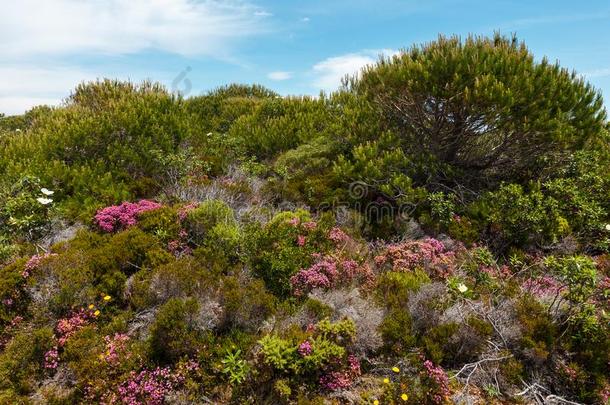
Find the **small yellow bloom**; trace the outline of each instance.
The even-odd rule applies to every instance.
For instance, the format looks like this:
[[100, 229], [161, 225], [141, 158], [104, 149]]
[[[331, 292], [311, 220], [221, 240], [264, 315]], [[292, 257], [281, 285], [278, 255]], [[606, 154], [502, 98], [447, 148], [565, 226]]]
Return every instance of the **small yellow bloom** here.
[[93, 309], [94, 307], [93, 303], [92, 305], [91, 303], [88, 307], [89, 309]]
[[407, 401], [408, 399], [408, 395], [404, 393], [401, 395], [401, 399], [404, 401]]
[[393, 367], [392, 370], [393, 372], [398, 373], [400, 372], [400, 369], [397, 367]]
[[379, 405], [379, 401], [378, 400], [374, 400], [373, 403], [373, 405]]
[[383, 381], [385, 384], [389, 384], [390, 382], [388, 378], [384, 378]]
[[111, 298], [111, 296], [107, 295], [103, 297], [104, 301], [109, 301]]
[[98, 311], [97, 309], [94, 313], [94, 316], [98, 316], [100, 313], [99, 309]]

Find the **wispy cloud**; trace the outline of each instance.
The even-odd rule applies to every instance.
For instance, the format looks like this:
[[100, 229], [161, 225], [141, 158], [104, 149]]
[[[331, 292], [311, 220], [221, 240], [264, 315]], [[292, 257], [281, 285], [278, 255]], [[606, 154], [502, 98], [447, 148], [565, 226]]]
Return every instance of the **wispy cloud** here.
[[495, 29], [506, 30], [521, 28], [526, 28], [532, 26], [551, 24], [557, 24], [574, 23], [593, 20], [608, 19], [610, 16], [610, 11], [606, 10], [606, 11], [587, 13], [580, 13], [556, 15], [546, 15], [535, 17], [530, 17], [512, 20], [495, 27]]
[[11, 114], [21, 113], [36, 105], [44, 104], [57, 105], [64, 96], [80, 82], [84, 80], [94, 80], [97, 76], [90, 72], [71, 67], [43, 68], [32, 68], [17, 66], [0, 66], [0, 108], [0, 112]]
[[268, 18], [272, 14], [246, 0], [54, 0], [22, 0], [3, 3], [0, 21], [0, 113], [20, 113], [40, 103], [57, 104], [77, 83], [106, 76], [140, 80], [152, 75], [157, 79], [164, 74], [151, 66], [147, 75], [135, 73], [131, 68], [128, 75], [103, 66], [87, 67], [88, 57], [135, 55], [153, 51], [188, 57], [202, 56], [238, 63], [232, 54], [238, 41], [269, 32]]
[[331, 57], [317, 63], [313, 66], [312, 70], [314, 78], [312, 85], [317, 88], [327, 91], [332, 91], [338, 88], [341, 84], [341, 80], [348, 75], [358, 74], [363, 67], [374, 64], [378, 60], [380, 56], [390, 56], [398, 53], [397, 51], [389, 49], [382, 49], [380, 50], [364, 50], [364, 51]]
[[282, 71], [273, 71], [275, 72], [271, 72], [266, 76], [270, 79], [276, 81], [282, 81], [287, 80], [293, 77], [293, 76], [292, 72]]
[[594, 78], [605, 77], [610, 76], [610, 68], [599, 68], [601, 69], [590, 70], [592, 71], [581, 72], [582, 76], [584, 76], [588, 78]]
[[0, 16], [0, 53], [4, 58], [13, 56], [18, 57], [37, 55], [61, 55], [83, 53], [127, 54], [152, 49], [189, 56], [194, 55], [218, 56], [224, 54], [232, 41], [265, 31], [264, 19], [270, 14], [247, 2], [235, 0], [224, 1], [208, 0], [95, 0], [91, 1], [73, 0], [21, 0], [3, 4]]

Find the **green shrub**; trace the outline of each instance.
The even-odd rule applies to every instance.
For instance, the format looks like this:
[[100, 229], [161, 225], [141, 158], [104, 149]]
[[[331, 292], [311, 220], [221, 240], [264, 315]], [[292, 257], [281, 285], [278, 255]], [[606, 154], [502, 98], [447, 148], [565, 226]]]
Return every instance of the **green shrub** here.
[[139, 85], [126, 82], [106, 80], [79, 85], [68, 99], [65, 107], [51, 110], [36, 120], [23, 136], [9, 138], [1, 158], [0, 169], [6, 178], [13, 179], [23, 173], [30, 173], [40, 178], [42, 183], [58, 191], [55, 195], [60, 206], [73, 217], [84, 212], [88, 214], [101, 205], [120, 202], [135, 197], [145, 197], [159, 188], [159, 180], [166, 175], [155, 158], [157, 152], [174, 153], [182, 141], [188, 137], [191, 131], [184, 110], [183, 103], [160, 86], [145, 82]]
[[350, 84], [351, 89], [377, 105], [381, 117], [387, 128], [396, 132], [401, 140], [394, 147], [404, 149], [406, 154], [428, 156], [449, 170], [428, 173], [432, 182], [448, 175], [445, 181], [475, 184], [480, 187], [486, 187], [486, 182], [496, 180], [534, 179], [541, 173], [539, 169], [560, 166], [563, 158], [580, 149], [589, 142], [600, 138], [606, 117], [601, 94], [574, 73], [546, 60], [537, 61], [522, 42], [496, 34], [493, 38], [469, 36], [462, 41], [458, 36], [449, 38], [441, 36], [435, 41], [408, 49], [398, 55], [380, 60], [377, 64], [365, 68], [361, 76], [354, 76]]
[[35, 330], [18, 334], [3, 350], [0, 354], [0, 391], [11, 391], [19, 395], [29, 395], [36, 387], [36, 381], [42, 376], [44, 356], [45, 352], [51, 348], [53, 343], [53, 331], [49, 328], [40, 328]]
[[[287, 297], [291, 290], [289, 280], [299, 269], [308, 267], [313, 261], [312, 253], [325, 253], [332, 245], [325, 235], [330, 228], [330, 223], [323, 221], [318, 222], [314, 229], [306, 229], [303, 224], [312, 221], [310, 213], [302, 209], [295, 212], [282, 212], [278, 214], [262, 227], [254, 224], [246, 231], [247, 253], [255, 275], [263, 279], [269, 291], [283, 298]], [[305, 236], [306, 242], [303, 246], [299, 246], [297, 242], [299, 236]]]
[[151, 358], [162, 363], [172, 363], [184, 356], [191, 356], [195, 355], [201, 346], [203, 334], [198, 328], [197, 323], [200, 308], [196, 300], [192, 299], [180, 300], [182, 299], [172, 298], [161, 307], [156, 315], [155, 322], [151, 325], [150, 336], [148, 341]]

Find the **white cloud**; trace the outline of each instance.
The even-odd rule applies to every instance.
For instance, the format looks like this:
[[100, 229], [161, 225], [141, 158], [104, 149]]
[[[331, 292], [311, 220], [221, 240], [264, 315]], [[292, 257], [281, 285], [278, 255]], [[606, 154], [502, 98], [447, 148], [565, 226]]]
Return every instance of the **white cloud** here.
[[87, 53], [127, 54], [149, 49], [155, 49], [183, 55], [195, 55], [224, 56], [227, 47], [232, 41], [265, 31], [263, 21], [268, 13], [246, 2], [237, 0], [222, 1], [214, 0], [56, 0], [21, 0], [4, 3], [0, 15], [0, 53], [5, 58], [14, 57]]
[[273, 16], [273, 14], [269, 12], [265, 11], [257, 11], [253, 13], [255, 14], [253, 15], [263, 17], [269, 17]]
[[582, 73], [582, 76], [584, 76], [587, 78], [596, 78], [610, 76], [610, 68], [600, 68], [602, 69], [597, 69]]
[[383, 49], [381, 50], [367, 50], [328, 58], [314, 65], [313, 70], [314, 77], [313, 86], [326, 91], [332, 91], [338, 88], [341, 84], [341, 80], [347, 75], [359, 74], [362, 68], [368, 65], [372, 65], [378, 60], [380, 55], [389, 56], [399, 53], [397, 51], [389, 49]]
[[300, 19], [302, 20], [301, 21], [306, 23], [310, 21], [310, 18], [308, 17], [304, 17]]
[[73, 68], [45, 68], [12, 66], [4, 67], [0, 66], [0, 112], [8, 114], [8, 115], [22, 113], [34, 106], [43, 104], [58, 105], [79, 82], [86, 80], [95, 80], [97, 76], [93, 73]]
[[[35, 67], [23, 67], [16, 65], [0, 67], [0, 112], [9, 115], [20, 114], [33, 107], [41, 104], [52, 105], [59, 105], [79, 83], [101, 79], [105, 77], [122, 80], [129, 80], [136, 82], [149, 79], [163, 83], [171, 90], [172, 81], [177, 73], [168, 71], [158, 71], [154, 72], [144, 71], [122, 71], [109, 67], [100, 67], [95, 70], [77, 68], [69, 66]], [[150, 77], [151, 72], [155, 77]]]
[[281, 81], [290, 79], [293, 75], [292, 72], [282, 71], [277, 71], [273, 72], [270, 72], [267, 76], [269, 79], [277, 81]]

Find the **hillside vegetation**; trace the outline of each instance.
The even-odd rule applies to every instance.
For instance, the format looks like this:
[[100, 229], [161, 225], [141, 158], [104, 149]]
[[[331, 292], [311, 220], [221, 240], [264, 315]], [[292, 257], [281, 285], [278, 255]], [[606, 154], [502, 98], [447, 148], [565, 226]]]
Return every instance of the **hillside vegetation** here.
[[231, 84], [197, 97], [181, 98], [157, 84], [106, 80], [80, 84], [60, 107], [37, 107], [20, 116], [0, 117], [0, 404], [189, 404], [430, 404], [571, 403], [608, 404], [610, 396], [610, 129], [600, 93], [574, 72], [533, 55], [513, 37], [438, 38], [384, 59], [346, 80], [338, 92], [317, 97], [283, 97], [261, 86]]

